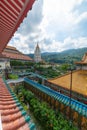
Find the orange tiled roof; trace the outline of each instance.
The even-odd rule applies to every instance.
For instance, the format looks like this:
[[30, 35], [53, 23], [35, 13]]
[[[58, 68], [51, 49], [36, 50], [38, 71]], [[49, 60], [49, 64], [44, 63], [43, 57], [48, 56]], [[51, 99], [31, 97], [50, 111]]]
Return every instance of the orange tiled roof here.
[[6, 48], [2, 53], [3, 57], [9, 58], [12, 59], [24, 60], [28, 61], [32, 61], [32, 59], [28, 56], [25, 55], [17, 50], [15, 47], [7, 46]]
[[30, 130], [29, 126], [30, 118], [30, 117], [26, 115], [26, 113], [20, 105], [20, 103], [18, 103], [18, 101], [14, 95], [12, 96], [8, 89], [3, 81], [2, 77], [1, 79], [0, 77], [0, 111], [1, 115], [2, 125], [3, 130]]
[[[76, 70], [78, 71], [74, 71], [72, 74], [72, 90], [84, 95], [87, 96], [87, 70]], [[70, 73], [68, 74], [67, 74], [63, 76], [58, 77], [53, 79], [47, 80], [50, 82], [65, 88], [68, 89], [70, 89], [70, 85], [71, 75]]]
[[85, 53], [81, 61], [77, 62], [74, 63], [78, 64], [87, 64], [87, 53]]

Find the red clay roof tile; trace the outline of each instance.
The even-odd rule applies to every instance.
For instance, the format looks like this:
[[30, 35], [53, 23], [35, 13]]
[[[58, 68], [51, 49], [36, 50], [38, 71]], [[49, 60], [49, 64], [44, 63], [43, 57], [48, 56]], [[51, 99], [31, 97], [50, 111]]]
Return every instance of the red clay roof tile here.
[[32, 61], [32, 59], [28, 56], [27, 56], [20, 52], [14, 47], [10, 47], [10, 45], [8, 48], [8, 45], [2, 53], [2, 57], [4, 57], [12, 59], [24, 60], [28, 61]]
[[7, 88], [6, 87], [5, 83], [3, 81], [1, 77], [0, 79], [0, 111], [1, 115], [2, 123], [3, 130], [29, 130], [29, 126], [27, 122], [26, 123], [25, 119], [17, 105], [12, 96], [9, 92]]

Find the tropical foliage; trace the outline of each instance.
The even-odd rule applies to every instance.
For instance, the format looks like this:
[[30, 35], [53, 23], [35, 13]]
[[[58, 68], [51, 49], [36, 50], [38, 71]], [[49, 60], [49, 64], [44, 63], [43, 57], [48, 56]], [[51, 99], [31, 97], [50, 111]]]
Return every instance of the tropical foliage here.
[[[82, 59], [82, 56], [85, 55], [83, 54], [87, 52], [87, 48], [80, 48], [76, 49], [73, 49], [67, 50], [60, 52], [50, 52], [42, 53], [42, 59], [43, 59], [47, 62], [54, 63], [63, 64], [67, 63], [70, 64], [74, 64], [75, 61], [78, 61]], [[29, 54], [29, 56], [33, 58], [33, 54]]]
[[25, 66], [29, 66], [27, 67], [34, 65], [34, 63], [32, 62], [25, 62], [21, 61], [11, 60], [10, 63], [11, 66], [18, 66], [16, 67]]
[[9, 76], [9, 79], [18, 79], [18, 75], [14, 74], [9, 74], [8, 78]]
[[56, 112], [49, 107], [46, 102], [42, 102], [37, 98], [36, 97], [32, 92], [28, 91], [27, 90], [22, 87], [24, 86], [18, 86], [16, 89], [18, 90], [14, 92], [17, 92], [19, 100], [21, 101], [23, 105], [28, 103], [30, 107], [30, 109], [33, 113], [35, 117], [45, 130], [77, 130], [77, 128], [73, 126], [73, 124], [66, 120], [62, 114], [59, 113], [61, 112], [56, 111], [58, 112]]

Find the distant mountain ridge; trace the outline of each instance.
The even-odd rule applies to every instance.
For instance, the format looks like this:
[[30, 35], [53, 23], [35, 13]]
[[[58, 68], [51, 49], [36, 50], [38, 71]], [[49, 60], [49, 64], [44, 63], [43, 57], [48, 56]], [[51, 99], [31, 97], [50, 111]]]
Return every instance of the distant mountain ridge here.
[[[40, 55], [42, 55], [42, 59], [43, 59], [48, 62], [61, 63], [69, 63], [77, 61], [80, 61], [85, 53], [87, 52], [87, 48], [81, 48], [77, 49], [71, 49], [60, 52], [45, 52]], [[34, 56], [34, 54], [28, 54], [29, 57], [33, 58]]]

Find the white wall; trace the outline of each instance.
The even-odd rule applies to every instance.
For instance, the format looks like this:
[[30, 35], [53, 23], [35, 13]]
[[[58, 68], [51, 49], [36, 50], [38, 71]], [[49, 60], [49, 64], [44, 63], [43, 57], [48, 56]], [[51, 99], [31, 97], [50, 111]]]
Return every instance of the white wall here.
[[1, 61], [0, 62], [0, 69], [5, 69], [5, 62]]
[[10, 67], [10, 61], [0, 61], [0, 69], [5, 69], [6, 67]]

